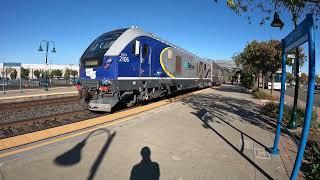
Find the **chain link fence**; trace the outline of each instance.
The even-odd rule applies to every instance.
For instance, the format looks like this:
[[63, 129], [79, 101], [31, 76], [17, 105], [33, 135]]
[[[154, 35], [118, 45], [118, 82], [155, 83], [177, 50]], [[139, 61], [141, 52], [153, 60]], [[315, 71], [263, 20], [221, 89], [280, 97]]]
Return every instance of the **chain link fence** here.
[[[45, 82], [46, 82], [44, 78], [40, 79], [22, 79], [21, 84], [22, 89], [28, 89], [41, 88], [45, 87]], [[71, 78], [69, 79], [48, 79], [48, 87], [59, 87], [74, 86], [76, 83], [77, 78]], [[3, 91], [3, 85], [5, 90], [16, 90], [20, 89], [20, 79], [11, 80], [7, 79], [3, 80], [4, 79], [0, 78], [0, 91]]]

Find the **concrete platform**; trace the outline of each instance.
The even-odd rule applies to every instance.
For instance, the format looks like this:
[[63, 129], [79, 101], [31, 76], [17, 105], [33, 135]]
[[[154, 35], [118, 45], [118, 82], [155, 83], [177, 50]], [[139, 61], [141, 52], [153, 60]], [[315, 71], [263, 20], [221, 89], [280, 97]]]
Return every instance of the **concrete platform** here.
[[57, 87], [53, 88], [49, 88], [49, 91], [45, 91], [42, 89], [24, 89], [21, 94], [20, 90], [12, 90], [6, 91], [6, 94], [3, 93], [3, 91], [0, 91], [0, 103], [22, 102], [26, 101], [37, 100], [45, 99], [60, 98], [65, 97], [78, 96], [78, 92], [75, 87]]
[[[270, 156], [264, 149], [272, 146], [274, 135], [273, 125], [268, 118], [261, 115], [258, 110], [259, 104], [249, 94], [234, 92], [238, 90], [231, 86], [217, 89], [207, 89], [179, 101], [170, 103], [111, 123], [102, 124], [91, 128], [12, 149], [1, 151], [0, 166], [1, 175], [5, 179], [138, 179], [176, 179], [181, 180], [194, 179], [287, 179], [292, 170], [287, 167], [283, 156]], [[281, 154], [285, 154], [285, 150], [280, 147]], [[291, 140], [285, 138], [286, 142]], [[148, 148], [151, 154], [149, 157]]]

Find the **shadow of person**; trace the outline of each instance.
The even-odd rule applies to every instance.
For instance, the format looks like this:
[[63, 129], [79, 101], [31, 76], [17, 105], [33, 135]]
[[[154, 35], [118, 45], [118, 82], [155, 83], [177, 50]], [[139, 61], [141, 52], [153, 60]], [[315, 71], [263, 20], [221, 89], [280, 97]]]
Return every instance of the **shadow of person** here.
[[160, 175], [160, 171], [159, 166], [157, 162], [152, 162], [150, 157], [151, 153], [149, 147], [144, 147], [141, 149], [141, 153], [142, 159], [140, 163], [135, 165], [134, 166], [131, 171], [130, 180], [159, 180]]

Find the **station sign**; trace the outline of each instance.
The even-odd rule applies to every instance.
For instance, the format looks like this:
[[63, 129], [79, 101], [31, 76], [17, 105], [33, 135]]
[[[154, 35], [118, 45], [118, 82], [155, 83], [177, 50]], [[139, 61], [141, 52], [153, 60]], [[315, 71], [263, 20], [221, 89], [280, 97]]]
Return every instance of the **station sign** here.
[[3, 65], [3, 67], [21, 67], [21, 63], [9, 62], [4, 62]]
[[285, 37], [283, 42], [284, 42], [285, 51], [287, 52], [293, 49], [294, 48], [299, 46], [304, 43], [308, 41], [309, 37], [308, 38], [309, 27], [313, 25], [313, 21], [312, 18], [307, 18], [301, 22], [290, 34]]

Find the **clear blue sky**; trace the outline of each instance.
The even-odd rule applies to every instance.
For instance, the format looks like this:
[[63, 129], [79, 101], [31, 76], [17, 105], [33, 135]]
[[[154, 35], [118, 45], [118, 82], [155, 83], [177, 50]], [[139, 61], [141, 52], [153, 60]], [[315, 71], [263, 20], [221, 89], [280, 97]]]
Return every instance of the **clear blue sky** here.
[[[286, 23], [287, 27], [283, 31], [269, 26], [270, 22], [263, 26], [259, 26], [258, 23], [249, 24], [245, 18], [237, 15], [225, 6], [225, 0], [220, 0], [218, 4], [211, 0], [187, 0], [181, 1], [163, 0], [159, 1], [141, 0], [102, 0], [100, 1], [90, 0], [1, 0], [0, 13], [0, 63], [4, 61], [11, 62], [34, 63], [44, 63], [44, 53], [38, 52], [39, 42], [43, 39], [56, 41], [56, 54], [49, 53], [49, 62], [57, 64], [77, 64], [80, 57], [87, 46], [98, 36], [103, 33], [117, 28], [128, 27], [135, 25], [145, 30], [153, 33], [200, 56], [217, 60], [230, 59], [234, 53], [240, 52], [248, 41], [259, 40], [280, 39], [284, 37], [292, 28], [289, 22]], [[318, 62], [317, 69], [317, 74], [319, 74], [320, 67]], [[319, 47], [319, 37], [316, 46]], [[302, 71], [307, 71], [305, 66]], [[319, 51], [317, 55], [319, 58]]]

